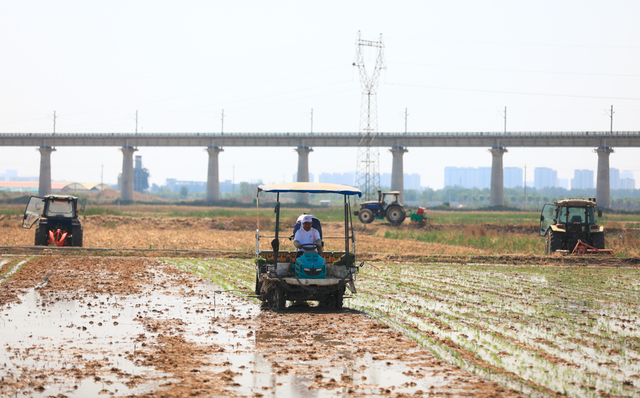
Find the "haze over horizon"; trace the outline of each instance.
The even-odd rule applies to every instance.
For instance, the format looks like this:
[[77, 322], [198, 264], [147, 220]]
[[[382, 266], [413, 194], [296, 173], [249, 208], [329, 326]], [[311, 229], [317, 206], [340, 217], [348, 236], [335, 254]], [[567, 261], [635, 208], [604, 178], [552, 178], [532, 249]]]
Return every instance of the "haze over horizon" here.
[[[640, 131], [640, 3], [633, 1], [446, 2], [388, 3], [376, 1], [305, 3], [283, 1], [231, 3], [196, 1], [181, 4], [165, 1], [91, 3], [72, 1], [1, 2], [0, 6], [0, 47], [4, 62], [0, 63], [0, 133], [53, 132], [53, 112], [56, 111], [56, 133], [135, 132], [138, 111], [138, 132], [310, 132], [313, 108], [313, 132], [357, 132], [359, 128], [361, 91], [358, 71], [353, 65], [358, 30], [366, 40], [384, 39], [386, 67], [378, 85], [378, 132], [405, 132], [405, 108], [408, 132], [503, 131], [507, 106], [507, 131], [610, 131], [610, 107], [614, 105], [613, 131]], [[220, 155], [220, 180], [279, 182], [296, 172], [297, 155], [293, 148], [226, 148]], [[120, 149], [59, 147], [52, 155], [52, 178], [56, 181], [100, 182], [103, 166], [105, 182], [114, 184], [123, 164]], [[444, 166], [491, 167], [489, 148], [409, 148], [404, 157], [404, 173], [420, 173], [423, 185], [438, 189], [444, 185]], [[150, 184], [164, 185], [166, 178], [205, 182], [208, 158], [204, 148], [138, 148], [144, 165], [151, 173]], [[572, 178], [574, 169], [597, 170], [597, 157], [592, 148], [506, 148], [504, 167], [547, 167], [558, 170], [558, 178]], [[310, 173], [353, 171], [356, 167], [356, 148], [315, 148], [310, 155]], [[39, 154], [35, 148], [0, 147], [0, 173], [16, 169], [23, 176], [38, 176]], [[611, 168], [633, 171], [639, 179], [638, 148], [616, 148], [610, 159]], [[391, 153], [380, 147], [380, 172], [391, 172]], [[365, 57], [373, 66], [375, 52]]]

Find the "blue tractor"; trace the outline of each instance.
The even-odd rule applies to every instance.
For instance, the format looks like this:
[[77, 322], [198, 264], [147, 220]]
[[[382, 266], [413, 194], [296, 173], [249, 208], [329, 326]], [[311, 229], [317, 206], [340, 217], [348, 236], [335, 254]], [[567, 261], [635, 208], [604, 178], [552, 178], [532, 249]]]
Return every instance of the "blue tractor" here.
[[361, 203], [359, 211], [354, 212], [354, 215], [358, 216], [361, 222], [365, 224], [371, 223], [375, 219], [383, 219], [386, 217], [391, 225], [396, 226], [402, 224], [406, 217], [406, 212], [402, 204], [399, 202], [400, 192], [396, 191], [382, 192], [378, 190], [378, 201], [369, 201]]

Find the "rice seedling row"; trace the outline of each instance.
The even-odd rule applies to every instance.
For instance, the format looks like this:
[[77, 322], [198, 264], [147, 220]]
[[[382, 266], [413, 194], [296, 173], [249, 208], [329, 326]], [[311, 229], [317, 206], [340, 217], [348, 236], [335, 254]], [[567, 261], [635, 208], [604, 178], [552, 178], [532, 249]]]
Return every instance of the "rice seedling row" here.
[[[491, 365], [515, 373], [550, 390], [585, 396], [597, 396], [600, 390], [608, 393], [628, 395], [634, 388], [633, 376], [639, 375], [638, 318], [638, 270], [618, 269], [531, 267], [465, 266], [386, 264], [377, 271], [366, 267], [359, 281], [360, 294], [352, 303], [360, 309], [388, 314], [416, 327], [421, 333], [448, 340]], [[604, 279], [614, 281], [616, 289], [607, 289], [608, 283], [596, 283]]]
[[[640, 397], [640, 336], [639, 330], [640, 270], [578, 267], [424, 264], [394, 263], [362, 268], [357, 284], [359, 293], [345, 305], [365, 312], [414, 339], [445, 361], [531, 395], [551, 395], [557, 392], [574, 396], [596, 397], [605, 394]], [[199, 259], [165, 259], [170, 263], [208, 279], [227, 290], [252, 291], [255, 275], [253, 264], [251, 260]]]

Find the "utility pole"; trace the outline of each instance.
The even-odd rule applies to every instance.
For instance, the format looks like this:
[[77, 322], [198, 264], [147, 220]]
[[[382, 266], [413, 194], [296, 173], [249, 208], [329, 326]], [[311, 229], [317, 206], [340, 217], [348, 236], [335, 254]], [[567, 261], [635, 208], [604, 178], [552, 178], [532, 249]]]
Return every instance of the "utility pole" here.
[[504, 116], [504, 132], [506, 135], [507, 127], [507, 108], [505, 105]]
[[407, 125], [408, 115], [407, 111], [408, 111], [406, 107], [405, 109], [405, 134], [407, 134]]
[[53, 120], [53, 135], [55, 135], [56, 131], [56, 121], [57, 115], [56, 117], [56, 112], [54, 109]]
[[611, 105], [610, 116], [610, 133], [612, 136], [613, 124], [613, 116], [614, 114], [613, 105]]
[[224, 109], [222, 109], [221, 118], [221, 134], [225, 133], [224, 132]]
[[311, 110], [311, 127], [310, 131], [312, 135], [313, 133], [313, 107]]

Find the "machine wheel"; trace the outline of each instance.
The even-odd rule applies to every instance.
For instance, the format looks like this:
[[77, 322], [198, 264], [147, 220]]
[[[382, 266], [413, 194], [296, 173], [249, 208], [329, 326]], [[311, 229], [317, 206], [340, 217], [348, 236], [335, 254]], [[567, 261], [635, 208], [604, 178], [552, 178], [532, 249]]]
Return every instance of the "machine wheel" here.
[[337, 310], [338, 310], [342, 309], [343, 305], [344, 292], [344, 288], [342, 288], [334, 295], [333, 300], [333, 307]]
[[371, 223], [374, 219], [374, 216], [371, 210], [367, 209], [361, 209], [358, 216], [360, 221], [365, 224]]
[[406, 217], [406, 213], [402, 207], [396, 205], [392, 205], [387, 208], [386, 215], [388, 220], [391, 224], [395, 226], [400, 225], [404, 221]]
[[552, 254], [556, 251], [562, 249], [562, 233], [555, 232], [550, 228], [547, 233], [546, 242], [546, 254]]
[[271, 290], [270, 301], [271, 301], [270, 305], [271, 309], [275, 311], [279, 311], [285, 308], [286, 300], [284, 295], [284, 291], [282, 287], [277, 285]]
[[262, 286], [262, 282], [259, 281], [259, 274], [258, 276], [259, 271], [257, 270], [256, 269], [255, 286], [255, 293], [256, 295], [260, 295], [260, 291]]
[[36, 228], [35, 235], [35, 239], [34, 244], [37, 246], [46, 246], [47, 244], [47, 228], [44, 226], [38, 225]]
[[604, 233], [597, 233], [592, 235], [593, 237], [593, 246], [597, 249], [605, 249], [605, 244]]
[[331, 307], [332, 299], [331, 301], [331, 296], [325, 296], [323, 299], [319, 300], [319, 307], [325, 309]]
[[81, 226], [73, 226], [72, 233], [72, 246], [77, 247], [82, 247], [83, 245], [83, 231]]

